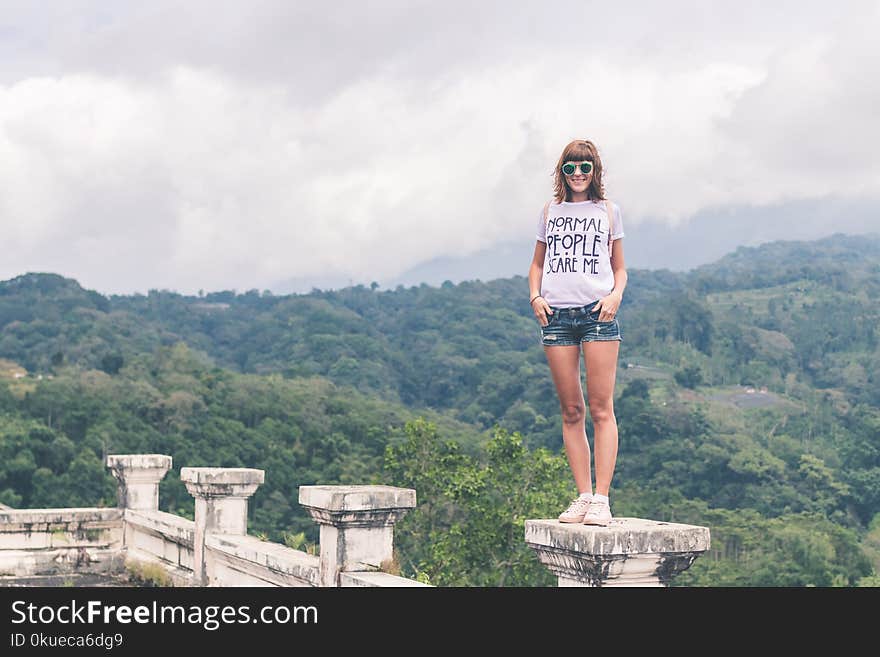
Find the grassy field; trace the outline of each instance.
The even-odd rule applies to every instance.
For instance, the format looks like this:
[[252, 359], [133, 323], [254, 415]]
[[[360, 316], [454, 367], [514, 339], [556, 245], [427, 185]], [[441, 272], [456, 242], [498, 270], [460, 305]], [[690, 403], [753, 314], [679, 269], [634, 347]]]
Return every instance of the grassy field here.
[[812, 281], [804, 280], [766, 288], [730, 291], [706, 294], [707, 304], [715, 316], [721, 316], [725, 314], [747, 309], [756, 315], [768, 315], [771, 304], [787, 303], [791, 306], [797, 306], [801, 304], [812, 304], [818, 301], [831, 300], [837, 297], [837, 293], [830, 288]]
[[0, 380], [6, 380], [10, 391], [17, 400], [24, 399], [25, 393], [35, 391], [37, 384], [37, 379], [28, 374], [27, 370], [11, 360], [0, 358]]

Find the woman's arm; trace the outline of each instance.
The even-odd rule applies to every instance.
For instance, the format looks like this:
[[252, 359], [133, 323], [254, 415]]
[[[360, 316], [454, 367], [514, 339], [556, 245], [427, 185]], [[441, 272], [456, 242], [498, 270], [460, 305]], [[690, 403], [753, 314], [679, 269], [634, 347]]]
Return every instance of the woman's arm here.
[[541, 286], [543, 271], [544, 261], [546, 250], [546, 243], [536, 239], [536, 244], [534, 252], [533, 260], [530, 267], [528, 275], [529, 289], [529, 300], [541, 293]]
[[611, 294], [616, 294], [621, 300], [627, 283], [627, 273], [625, 268], [623, 244], [622, 239], [617, 239], [612, 241], [611, 264], [615, 283]]
[[[546, 243], [536, 239], [534, 256], [528, 274], [530, 293], [529, 298], [531, 299], [540, 294], [546, 248]], [[531, 305], [533, 311], [541, 326], [546, 326], [548, 322], [548, 314], [552, 313], [549, 305], [542, 297], [533, 301]]]
[[627, 273], [625, 269], [624, 261], [622, 239], [612, 241], [611, 264], [615, 283], [612, 291], [593, 306], [592, 310], [599, 310], [600, 314], [598, 320], [601, 322], [611, 321], [616, 315], [618, 309], [622, 301], [623, 292], [627, 282]]

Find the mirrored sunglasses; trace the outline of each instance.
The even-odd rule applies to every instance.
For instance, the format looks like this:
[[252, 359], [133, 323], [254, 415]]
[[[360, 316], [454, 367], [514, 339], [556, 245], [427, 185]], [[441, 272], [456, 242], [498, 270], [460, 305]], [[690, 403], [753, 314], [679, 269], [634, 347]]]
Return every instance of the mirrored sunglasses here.
[[591, 173], [593, 169], [593, 162], [585, 161], [580, 163], [571, 162], [567, 162], [562, 166], [562, 170], [565, 175], [574, 175], [578, 168], [585, 176]]

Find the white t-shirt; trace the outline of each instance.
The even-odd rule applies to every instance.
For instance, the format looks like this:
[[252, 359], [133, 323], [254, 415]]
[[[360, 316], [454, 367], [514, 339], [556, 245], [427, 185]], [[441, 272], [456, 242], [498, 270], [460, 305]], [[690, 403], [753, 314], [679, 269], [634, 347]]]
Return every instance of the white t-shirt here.
[[[549, 305], [556, 307], [572, 307], [583, 306], [596, 301], [610, 293], [614, 286], [614, 279], [608, 246], [608, 220], [605, 201], [593, 201], [550, 203], [546, 232], [542, 207], [539, 215], [537, 227], [537, 239], [547, 244], [541, 284], [541, 295]], [[612, 239], [624, 238], [624, 232], [620, 208], [612, 202], [614, 216]]]

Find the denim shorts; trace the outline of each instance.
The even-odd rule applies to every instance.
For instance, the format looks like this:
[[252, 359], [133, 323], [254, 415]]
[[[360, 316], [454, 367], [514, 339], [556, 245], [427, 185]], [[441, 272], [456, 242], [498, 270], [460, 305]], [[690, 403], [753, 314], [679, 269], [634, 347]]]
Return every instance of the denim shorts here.
[[565, 308], [551, 306], [552, 314], [548, 315], [548, 325], [540, 327], [542, 344], [546, 346], [573, 345], [579, 345], [583, 342], [600, 341], [623, 341], [617, 317], [609, 321], [603, 322], [598, 320], [600, 310], [590, 311], [598, 302], [594, 302], [586, 306]]

